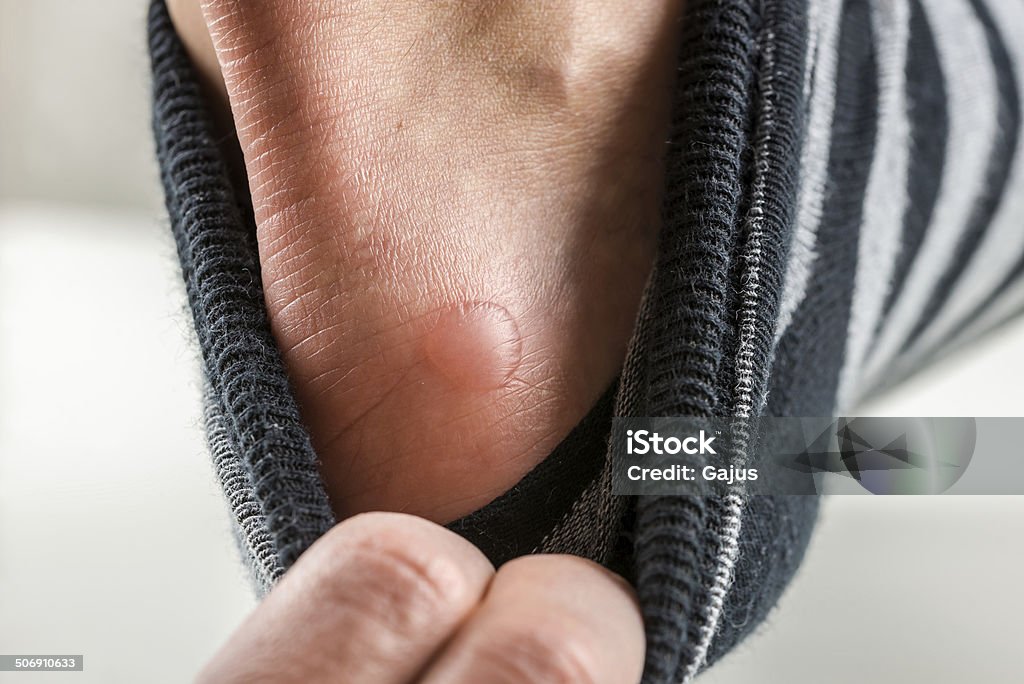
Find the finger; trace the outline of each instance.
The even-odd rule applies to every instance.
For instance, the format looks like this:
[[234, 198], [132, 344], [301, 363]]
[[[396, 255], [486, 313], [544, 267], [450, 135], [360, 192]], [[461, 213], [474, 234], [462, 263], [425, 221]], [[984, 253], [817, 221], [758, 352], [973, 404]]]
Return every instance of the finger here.
[[645, 643], [641, 615], [631, 590], [622, 579], [586, 560], [570, 556], [533, 556], [515, 560], [500, 567], [482, 604], [422, 678], [423, 684], [513, 683], [554, 684], [636, 684], [642, 673]]
[[482, 554], [467, 541], [437, 525], [408, 515], [373, 513], [354, 517], [334, 528], [307, 551], [215, 657], [200, 677], [200, 682], [345, 682], [349, 684], [404, 684], [414, 678], [480, 600], [494, 571]]

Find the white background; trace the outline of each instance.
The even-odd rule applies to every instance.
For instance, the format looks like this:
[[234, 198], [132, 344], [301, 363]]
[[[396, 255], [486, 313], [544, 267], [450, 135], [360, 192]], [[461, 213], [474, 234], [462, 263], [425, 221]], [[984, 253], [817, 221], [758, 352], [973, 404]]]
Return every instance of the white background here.
[[[196, 354], [173, 250], [163, 217], [148, 127], [147, 63], [144, 48], [144, 0], [0, 0], [0, 653], [84, 653], [86, 672], [0, 676], [0, 682], [186, 682], [253, 605], [202, 440]], [[1018, 576], [1024, 557], [1024, 498], [837, 497], [824, 502], [820, 523], [801, 573], [765, 626], [700, 680], [709, 684], [855, 682], [1019, 682], [1023, 678], [1018, 639], [1024, 588]], [[1023, 415], [1023, 325], [1018, 322], [861, 410], [864, 415]]]

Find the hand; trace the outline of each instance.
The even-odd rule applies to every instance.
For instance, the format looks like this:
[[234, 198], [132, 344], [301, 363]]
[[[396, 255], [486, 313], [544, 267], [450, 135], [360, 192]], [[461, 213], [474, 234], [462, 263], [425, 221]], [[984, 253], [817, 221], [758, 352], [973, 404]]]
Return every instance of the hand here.
[[634, 684], [641, 676], [645, 643], [641, 617], [630, 589], [620, 577], [584, 559], [568, 556], [541, 555], [519, 558], [495, 570], [479, 550], [454, 533], [422, 519], [402, 514], [372, 513], [359, 515], [338, 525], [309, 549], [203, 670], [199, 682], [241, 682], [379, 684], [496, 684], [527, 683]]

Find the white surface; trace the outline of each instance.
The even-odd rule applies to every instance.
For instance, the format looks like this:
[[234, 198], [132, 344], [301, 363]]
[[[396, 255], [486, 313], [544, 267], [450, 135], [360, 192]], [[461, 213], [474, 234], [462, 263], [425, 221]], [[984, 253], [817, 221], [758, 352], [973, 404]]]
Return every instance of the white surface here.
[[[69, 681], [95, 683], [186, 681], [253, 605], [230, 535], [226, 510], [214, 482], [199, 428], [198, 368], [172, 246], [159, 219], [147, 214], [117, 214], [11, 205], [0, 207], [0, 652], [84, 653], [86, 672], [0, 676], [0, 682]], [[1022, 675], [1017, 640], [1024, 590], [1017, 571], [1024, 559], [1024, 498], [840, 497], [827, 500], [804, 567], [765, 627], [700, 679], [709, 684], [855, 682], [1020, 682]], [[861, 412], [878, 415], [1021, 415], [1024, 399], [1009, 380], [1020, 376], [1024, 325], [1019, 324], [965, 356], [956, 357]]]
[[0, 653], [84, 653], [85, 673], [0, 674], [0, 681], [186, 682], [253, 603], [229, 533], [229, 521], [203, 445], [199, 422], [198, 368], [191, 346], [172, 246], [155, 218], [0, 207]]
[[116, 206], [153, 207], [159, 202], [158, 177], [152, 158], [149, 107], [149, 60], [145, 49], [148, 0], [0, 0], [0, 196]]

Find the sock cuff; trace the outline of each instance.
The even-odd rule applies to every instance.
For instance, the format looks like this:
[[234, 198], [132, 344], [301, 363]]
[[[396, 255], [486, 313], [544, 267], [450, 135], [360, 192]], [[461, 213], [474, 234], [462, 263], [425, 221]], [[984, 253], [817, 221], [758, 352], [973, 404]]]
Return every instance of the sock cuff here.
[[[813, 529], [819, 503], [816, 496], [613, 497], [607, 443], [612, 416], [824, 416], [847, 410], [864, 394], [904, 377], [938, 354], [974, 339], [1024, 309], [1024, 160], [1021, 150], [1020, 92], [1024, 85], [1024, 6], [992, 0], [687, 0], [681, 23], [672, 125], [665, 158], [664, 208], [657, 257], [620, 379], [550, 456], [492, 504], [449, 525], [498, 562], [533, 552], [574, 553], [602, 563], [628, 576], [638, 592], [647, 632], [646, 684], [686, 681], [724, 654], [763, 621], [798, 567]], [[304, 550], [336, 523], [267, 316], [248, 192], [234, 185], [196, 75], [161, 0], [152, 0], [149, 19], [157, 157], [206, 377], [206, 424], [213, 461], [233, 514], [239, 546], [260, 593], [268, 591]]]

